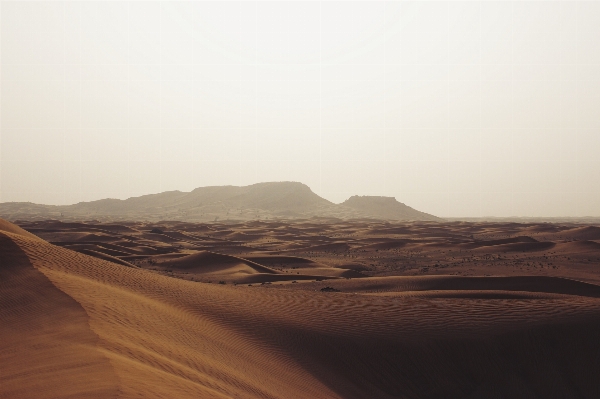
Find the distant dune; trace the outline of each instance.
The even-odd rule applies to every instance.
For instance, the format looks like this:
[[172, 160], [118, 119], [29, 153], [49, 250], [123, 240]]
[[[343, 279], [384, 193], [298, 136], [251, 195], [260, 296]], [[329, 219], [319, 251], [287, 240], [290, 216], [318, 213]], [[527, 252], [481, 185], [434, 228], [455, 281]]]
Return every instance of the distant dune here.
[[330, 217], [346, 219], [373, 218], [395, 220], [427, 220], [434, 221], [442, 219], [415, 210], [388, 197], [353, 197], [342, 204], [334, 204], [316, 194], [305, 184], [294, 182], [269, 182], [240, 187], [236, 186], [224, 186], [202, 187], [189, 192], [173, 191], [130, 198], [126, 200], [106, 199], [63, 206], [54, 206], [26, 203], [0, 203], [0, 215], [9, 220], [37, 220], [50, 218], [75, 221], [96, 219], [101, 220], [184, 220], [190, 222], [225, 220], [290, 219], [317, 217]]

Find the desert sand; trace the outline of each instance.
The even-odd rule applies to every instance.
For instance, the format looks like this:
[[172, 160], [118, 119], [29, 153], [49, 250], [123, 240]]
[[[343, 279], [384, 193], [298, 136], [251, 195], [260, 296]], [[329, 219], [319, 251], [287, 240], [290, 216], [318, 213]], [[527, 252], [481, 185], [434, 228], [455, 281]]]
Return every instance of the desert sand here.
[[136, 222], [120, 223], [40, 221], [0, 222], [0, 398], [508, 398], [600, 398], [600, 276], [600, 227], [586, 225], [551, 224], [394, 222], [313, 218], [288, 221], [250, 221], [230, 223]]

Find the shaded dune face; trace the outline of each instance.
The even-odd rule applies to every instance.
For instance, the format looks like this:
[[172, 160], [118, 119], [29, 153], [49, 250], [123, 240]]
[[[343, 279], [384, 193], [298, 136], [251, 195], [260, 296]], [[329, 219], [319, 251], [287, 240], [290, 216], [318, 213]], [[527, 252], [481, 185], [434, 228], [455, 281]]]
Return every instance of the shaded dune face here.
[[0, 232], [0, 398], [47, 398], [70, 397], [103, 398], [114, 397], [118, 390], [118, 382], [108, 359], [97, 349], [98, 337], [90, 328], [88, 316], [82, 306], [71, 297], [54, 286], [48, 278], [34, 267], [25, 253], [13, 240], [20, 237], [15, 234]]
[[[477, 279], [428, 277], [337, 280], [326, 283], [380, 289], [404, 285], [404, 289], [438, 290], [466, 290], [505, 289], [562, 292], [561, 296], [513, 300], [495, 299], [390, 297], [348, 292], [316, 292], [311, 290], [205, 284], [168, 277], [155, 272], [109, 262], [17, 234], [0, 234], [0, 355], [0, 398], [52, 397], [153, 398], [455, 398], [600, 398], [600, 381], [596, 378], [600, 365], [600, 300], [596, 296], [600, 287], [591, 284], [579, 295], [568, 295], [576, 282], [546, 284], [545, 279]], [[202, 253], [196, 257], [216, 257], [221, 266], [239, 261], [218, 254]], [[304, 260], [281, 257], [271, 261], [308, 263]], [[191, 259], [177, 258], [183, 264]]]
[[214, 273], [233, 274], [237, 273], [242, 274], [254, 274], [258, 273], [277, 274], [276, 271], [254, 262], [232, 256], [215, 253], [207, 251], [201, 251], [201, 252], [176, 259], [164, 261], [161, 265], [185, 270], [193, 270], [206, 273]]

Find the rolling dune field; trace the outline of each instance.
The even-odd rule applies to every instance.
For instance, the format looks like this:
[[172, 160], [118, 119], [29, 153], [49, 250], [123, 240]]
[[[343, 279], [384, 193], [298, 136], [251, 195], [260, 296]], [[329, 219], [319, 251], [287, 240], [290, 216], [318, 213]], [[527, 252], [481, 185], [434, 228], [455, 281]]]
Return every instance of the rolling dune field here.
[[600, 281], [597, 270], [600, 257], [595, 226], [560, 225], [549, 231], [535, 225], [487, 223], [389, 223], [370, 220], [309, 219], [286, 221], [195, 224], [178, 222], [106, 224], [97, 222], [65, 223], [54, 221], [0, 223], [0, 398], [472, 398], [600, 398]]

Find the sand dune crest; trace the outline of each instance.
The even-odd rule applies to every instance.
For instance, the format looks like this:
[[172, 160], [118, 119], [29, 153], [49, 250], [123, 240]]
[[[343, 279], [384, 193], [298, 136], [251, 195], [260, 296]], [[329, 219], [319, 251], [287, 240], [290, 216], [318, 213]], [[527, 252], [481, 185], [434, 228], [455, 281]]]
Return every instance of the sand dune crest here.
[[0, 398], [104, 398], [115, 397], [118, 392], [118, 380], [108, 359], [97, 349], [98, 337], [90, 328], [88, 315], [80, 304], [57, 288], [45, 275], [36, 269], [15, 241], [29, 240], [35, 246], [40, 240], [30, 238], [26, 235], [14, 234], [6, 231], [14, 230], [2, 225], [4, 233], [0, 232], [0, 343]]
[[[174, 278], [159, 271], [127, 267], [17, 234], [5, 233], [0, 241], [0, 299], [0, 340], [3, 344], [0, 359], [0, 398], [50, 397], [155, 398], [349, 398], [599, 398], [600, 384], [595, 375], [600, 367], [600, 286], [570, 280], [536, 276], [491, 277], [433, 276], [401, 276], [254, 285], [208, 284]], [[247, 276], [296, 277], [242, 257], [206, 252], [191, 254], [174, 253], [161, 255], [168, 267], [213, 272], [248, 270]], [[276, 262], [319, 263], [306, 258], [257, 253], [254, 259], [274, 257], [272, 267], [279, 267]], [[357, 253], [348, 251], [340, 253], [314, 253], [324, 259], [354, 259]], [[364, 252], [368, 259], [379, 259], [381, 252]], [[430, 254], [443, 251], [431, 243]], [[327, 285], [335, 289], [322, 292]]]

